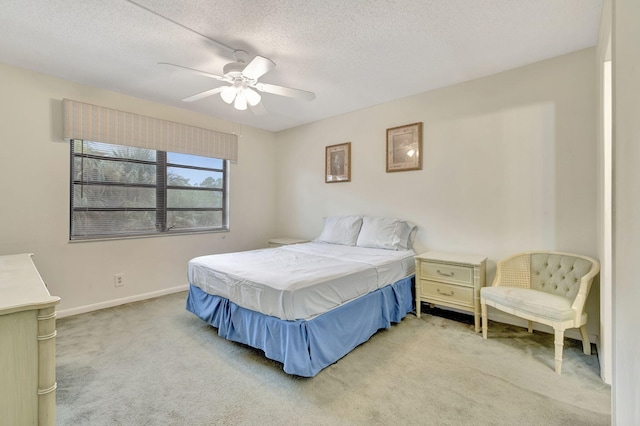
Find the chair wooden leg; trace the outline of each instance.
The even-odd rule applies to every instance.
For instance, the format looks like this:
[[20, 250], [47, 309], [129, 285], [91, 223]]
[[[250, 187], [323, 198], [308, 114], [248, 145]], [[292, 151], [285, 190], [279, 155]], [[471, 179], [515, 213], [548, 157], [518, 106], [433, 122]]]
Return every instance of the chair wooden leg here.
[[528, 331], [529, 333], [533, 333], [533, 323], [532, 321], [528, 321]]
[[583, 350], [584, 354], [589, 355], [591, 355], [591, 347], [589, 338], [586, 329], [586, 325], [584, 325], [579, 328], [582, 339], [583, 345]]
[[563, 351], [564, 330], [555, 329], [555, 336], [554, 340], [555, 346], [555, 371], [557, 374], [561, 374], [562, 359]]
[[482, 333], [483, 339], [487, 339], [488, 322], [487, 315], [487, 308], [486, 304], [481, 304], [481, 308], [482, 326]]

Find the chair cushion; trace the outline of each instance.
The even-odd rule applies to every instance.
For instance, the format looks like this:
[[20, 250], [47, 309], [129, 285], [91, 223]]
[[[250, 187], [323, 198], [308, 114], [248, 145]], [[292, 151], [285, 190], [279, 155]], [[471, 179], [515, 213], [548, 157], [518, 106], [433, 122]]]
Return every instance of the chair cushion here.
[[575, 299], [575, 297], [579, 289], [581, 278], [589, 272], [593, 264], [585, 259], [557, 253], [536, 253], [531, 256], [531, 269], [530, 274], [531, 284], [531, 288], [537, 290], [565, 297], [571, 300]]
[[481, 298], [487, 301], [491, 301], [514, 310], [514, 312], [522, 312], [552, 321], [559, 321], [572, 320], [574, 313], [571, 307], [572, 302], [564, 297], [541, 291], [530, 289], [511, 287], [497, 287], [485, 287], [481, 288]]

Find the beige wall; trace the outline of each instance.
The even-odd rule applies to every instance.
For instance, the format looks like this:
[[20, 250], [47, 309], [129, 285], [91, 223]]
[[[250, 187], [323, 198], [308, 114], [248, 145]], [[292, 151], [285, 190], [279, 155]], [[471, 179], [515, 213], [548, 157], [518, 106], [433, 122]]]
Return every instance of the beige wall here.
[[[0, 193], [2, 197], [0, 228], [0, 254], [35, 252], [34, 261], [52, 293], [63, 298], [58, 310], [71, 313], [171, 291], [187, 284], [185, 263], [193, 256], [263, 247], [275, 227], [275, 137], [273, 133], [244, 127], [239, 142], [239, 162], [230, 167], [230, 232], [93, 242], [69, 242], [69, 145], [61, 140], [61, 99], [68, 98], [145, 115], [227, 132], [232, 132], [231, 124], [211, 117], [126, 96], [7, 66], [0, 64], [0, 156], [2, 163], [0, 174]], [[125, 287], [114, 288], [115, 273], [125, 273]]]
[[[598, 255], [596, 218], [597, 206], [596, 141], [597, 87], [594, 49], [588, 49], [517, 69], [324, 120], [278, 133], [278, 229], [280, 235], [313, 238], [321, 231], [323, 215], [360, 214], [395, 216], [411, 220], [419, 226], [416, 245], [417, 251], [428, 250], [479, 253], [489, 257], [488, 281], [492, 280], [497, 260], [513, 253], [533, 249], [548, 249], [575, 252], [593, 256]], [[385, 173], [385, 137], [387, 128], [420, 121], [424, 123], [423, 170], [393, 173]], [[352, 142], [352, 182], [324, 184], [324, 146]], [[597, 335], [599, 331], [598, 286], [596, 282], [588, 303], [590, 317], [589, 334]]]
[[601, 265], [600, 280], [600, 336], [598, 350], [602, 380], [611, 385], [612, 375], [612, 280], [612, 156], [612, 109], [611, 46], [611, 2], [606, 0], [603, 5], [598, 43], [596, 51], [597, 60], [595, 64], [598, 77], [598, 116], [597, 120], [598, 126], [597, 132], [598, 148], [597, 152], [598, 212], [597, 216], [598, 228], [598, 256]]
[[614, 243], [613, 300], [613, 424], [618, 425], [640, 425], [640, 335], [638, 328], [640, 313], [638, 306], [640, 299], [640, 281], [637, 269], [640, 252], [640, 64], [640, 51], [638, 41], [640, 37], [640, 3], [636, 0], [613, 0], [613, 95], [614, 153], [613, 178], [614, 196], [613, 239]]

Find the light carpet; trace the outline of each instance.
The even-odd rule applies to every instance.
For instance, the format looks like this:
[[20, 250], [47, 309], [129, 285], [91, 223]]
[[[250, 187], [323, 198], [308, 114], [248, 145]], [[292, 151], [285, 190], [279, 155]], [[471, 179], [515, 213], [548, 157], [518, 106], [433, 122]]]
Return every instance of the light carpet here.
[[491, 322], [488, 341], [475, 334], [466, 314], [454, 319], [428, 314], [447, 311], [429, 310], [419, 319], [410, 313], [401, 323], [379, 333], [312, 379], [286, 375], [279, 363], [266, 359], [260, 351], [219, 338], [215, 330], [185, 310], [185, 292], [62, 319], [57, 322], [57, 425], [453, 425], [610, 425], [610, 387], [600, 380], [597, 355], [583, 355], [580, 342], [565, 338], [563, 374], [558, 376], [553, 369], [553, 336], [545, 333], [528, 334], [524, 329]]

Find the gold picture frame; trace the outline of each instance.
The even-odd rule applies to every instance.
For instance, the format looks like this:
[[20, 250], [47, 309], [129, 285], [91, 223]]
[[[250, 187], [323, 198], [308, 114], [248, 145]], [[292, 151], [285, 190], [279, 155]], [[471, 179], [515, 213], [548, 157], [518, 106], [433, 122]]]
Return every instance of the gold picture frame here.
[[332, 145], [326, 147], [325, 158], [325, 183], [350, 182], [351, 178], [351, 142], [348, 142], [340, 144]]
[[386, 173], [392, 172], [418, 170], [422, 170], [422, 122], [410, 124], [387, 129], [386, 164]]

